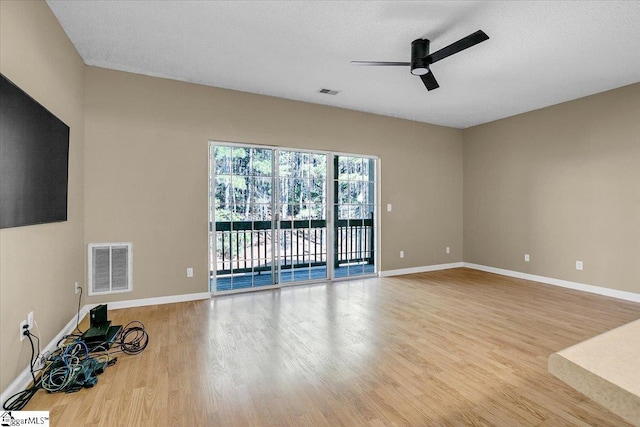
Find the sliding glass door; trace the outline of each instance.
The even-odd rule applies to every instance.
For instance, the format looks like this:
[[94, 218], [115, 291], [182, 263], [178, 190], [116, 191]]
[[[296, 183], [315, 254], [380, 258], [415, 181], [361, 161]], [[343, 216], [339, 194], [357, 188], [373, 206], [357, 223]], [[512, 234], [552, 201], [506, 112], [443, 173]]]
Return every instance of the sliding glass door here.
[[211, 288], [214, 293], [225, 293], [376, 273], [376, 230], [375, 177], [376, 161], [372, 158], [287, 149], [279, 149], [211, 142], [210, 147], [209, 201], [210, 205], [209, 256]]
[[274, 261], [274, 202], [273, 198], [275, 161], [273, 150], [251, 147], [210, 145], [210, 242], [210, 270], [216, 272], [216, 291], [225, 291], [273, 286], [277, 283], [276, 277], [277, 271]]

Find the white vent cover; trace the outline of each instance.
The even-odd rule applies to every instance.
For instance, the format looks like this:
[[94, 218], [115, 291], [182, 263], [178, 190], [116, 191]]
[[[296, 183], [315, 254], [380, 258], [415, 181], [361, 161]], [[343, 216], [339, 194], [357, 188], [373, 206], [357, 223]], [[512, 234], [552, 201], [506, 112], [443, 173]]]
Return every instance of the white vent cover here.
[[92, 243], [88, 245], [88, 295], [94, 295], [127, 292], [132, 291], [132, 243]]

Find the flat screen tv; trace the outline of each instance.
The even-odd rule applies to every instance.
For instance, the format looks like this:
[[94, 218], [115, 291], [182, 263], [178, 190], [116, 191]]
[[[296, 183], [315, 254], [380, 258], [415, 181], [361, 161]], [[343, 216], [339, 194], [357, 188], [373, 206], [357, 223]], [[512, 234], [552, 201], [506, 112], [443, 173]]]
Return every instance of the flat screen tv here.
[[67, 221], [69, 127], [44, 107], [7, 79], [4, 75], [0, 74], [0, 228], [7, 228], [63, 221]]

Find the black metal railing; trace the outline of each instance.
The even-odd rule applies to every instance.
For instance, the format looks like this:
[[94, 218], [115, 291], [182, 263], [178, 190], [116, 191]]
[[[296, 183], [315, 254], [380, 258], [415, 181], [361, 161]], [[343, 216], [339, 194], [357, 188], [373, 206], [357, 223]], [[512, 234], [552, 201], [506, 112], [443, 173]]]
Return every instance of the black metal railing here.
[[[216, 257], [216, 275], [225, 274], [270, 271], [272, 267], [272, 256], [276, 243], [279, 244], [280, 269], [291, 269], [327, 265], [327, 225], [325, 220], [284, 220], [279, 222], [279, 242], [275, 241], [271, 221], [215, 221]], [[367, 219], [341, 219], [336, 221], [334, 249], [334, 265], [337, 269], [342, 265], [354, 263], [374, 264], [374, 222], [373, 215]], [[213, 222], [209, 225], [213, 229]]]
[[373, 213], [369, 219], [338, 219], [336, 222], [334, 249], [334, 267], [338, 268], [342, 265], [346, 264], [359, 263], [374, 264], [374, 250], [375, 246]]

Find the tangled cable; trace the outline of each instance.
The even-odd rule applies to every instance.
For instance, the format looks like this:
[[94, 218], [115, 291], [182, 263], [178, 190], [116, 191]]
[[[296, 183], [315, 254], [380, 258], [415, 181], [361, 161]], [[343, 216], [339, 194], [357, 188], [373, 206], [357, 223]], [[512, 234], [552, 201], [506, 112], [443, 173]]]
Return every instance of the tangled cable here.
[[[9, 397], [3, 404], [3, 409], [15, 411], [22, 410], [41, 387], [51, 393], [62, 392], [72, 393], [84, 388], [92, 387], [98, 382], [97, 375], [103, 373], [106, 367], [114, 365], [117, 360], [112, 354], [120, 352], [130, 355], [135, 355], [140, 353], [148, 346], [149, 336], [143, 324], [139, 321], [131, 321], [123, 328], [112, 342], [104, 342], [90, 348], [80, 335], [74, 334], [66, 335], [57, 344], [57, 348], [46, 360], [40, 377], [36, 377], [38, 370], [34, 369], [40, 353], [39, 338], [25, 329], [24, 334], [29, 340], [31, 348], [30, 370], [33, 381], [29, 387]], [[38, 341], [38, 354], [37, 356], [32, 336]]]
[[131, 355], [139, 354], [141, 352], [147, 347], [149, 338], [144, 326], [140, 321], [131, 321], [123, 329], [120, 335], [118, 342], [123, 353]]

